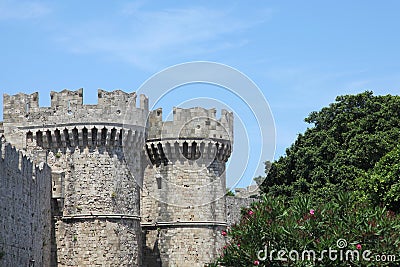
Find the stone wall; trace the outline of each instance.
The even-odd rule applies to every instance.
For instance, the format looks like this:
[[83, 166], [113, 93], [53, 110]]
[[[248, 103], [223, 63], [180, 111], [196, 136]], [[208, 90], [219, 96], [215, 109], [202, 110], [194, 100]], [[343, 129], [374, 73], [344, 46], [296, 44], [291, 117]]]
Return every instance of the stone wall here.
[[50, 246], [51, 224], [50, 204], [51, 194], [51, 175], [50, 168], [44, 164], [36, 165], [28, 158], [3, 140], [0, 140], [0, 221], [0, 251], [5, 253], [3, 259], [0, 260], [0, 266], [28, 266], [30, 262], [35, 264], [35, 266], [50, 266]]
[[102, 216], [94, 216], [89, 218], [86, 216], [80, 218], [77, 216], [74, 218], [55, 221], [55, 230], [57, 233], [57, 245], [58, 261], [57, 266], [141, 266], [141, 251], [140, 220], [124, 219], [116, 215], [114, 220], [109, 216], [102, 218]]
[[256, 198], [243, 198], [232, 196], [226, 196], [226, 204], [227, 222], [229, 226], [239, 222], [241, 217], [241, 210], [244, 208], [248, 208], [254, 201], [258, 201], [258, 199]]
[[225, 243], [225, 238], [221, 235], [221, 231], [226, 229], [226, 226], [214, 226], [194, 224], [192, 225], [183, 224], [172, 227], [166, 227], [160, 226], [156, 229], [147, 227], [144, 230], [144, 239], [146, 243], [143, 254], [143, 267], [155, 267], [168, 266], [191, 267], [198, 266], [204, 267], [206, 263], [210, 263], [218, 257], [220, 251]]
[[[225, 194], [225, 173], [221, 173], [218, 177], [210, 167], [206, 168], [199, 168], [197, 172], [193, 172], [194, 167], [185, 162], [181, 165], [177, 164], [157, 167], [148, 167], [145, 174], [146, 178], [146, 182], [143, 189], [143, 196], [149, 196], [143, 198], [142, 209], [143, 223], [164, 222], [195, 221], [201, 221], [226, 222], [224, 194]], [[184, 168], [192, 168], [191, 172]]]
[[[201, 168], [196, 172], [194, 167], [185, 162], [182, 166], [178, 164], [163, 166], [158, 169], [150, 167], [145, 172], [145, 184], [143, 190], [142, 212], [142, 225], [145, 235], [144, 266], [153, 266], [154, 261], [161, 263], [161, 266], [202, 266], [216, 258], [219, 250], [224, 246], [224, 240], [221, 234], [221, 230], [226, 228], [225, 198], [225, 174], [216, 175], [212, 169]], [[157, 182], [156, 172], [161, 175], [161, 180]]]
[[138, 266], [142, 249], [140, 225], [140, 206], [139, 187], [135, 178], [140, 173], [131, 173], [123, 160], [122, 149], [104, 151], [98, 150], [91, 152], [87, 148], [82, 152], [78, 149], [72, 153], [61, 154], [58, 158], [50, 153], [48, 161], [55, 171], [61, 167], [65, 172], [62, 184], [64, 184], [63, 206], [59, 216], [55, 216], [55, 237], [57, 266], [80, 266], [101, 265], [107, 262], [112, 266]]
[[241, 210], [244, 208], [249, 208], [251, 204], [255, 201], [260, 201], [259, 196], [260, 198], [260, 193], [258, 185], [251, 185], [245, 188], [235, 188], [235, 196], [226, 196], [227, 217], [227, 221], [229, 226], [239, 222], [241, 217]]

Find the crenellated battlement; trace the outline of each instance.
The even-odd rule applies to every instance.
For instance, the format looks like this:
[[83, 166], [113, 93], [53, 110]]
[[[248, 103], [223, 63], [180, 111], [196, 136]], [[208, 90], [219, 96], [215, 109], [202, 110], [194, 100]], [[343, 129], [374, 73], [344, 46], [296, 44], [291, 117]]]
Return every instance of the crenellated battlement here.
[[9, 143], [3, 138], [0, 138], [0, 159], [3, 163], [7, 165], [7, 167], [15, 171], [17, 171], [25, 176], [29, 177], [31, 176], [35, 177], [41, 173], [50, 173], [50, 167], [43, 162], [39, 163], [34, 162], [31, 158], [27, 156], [26, 151], [18, 149]]
[[187, 109], [177, 108], [173, 109], [173, 121], [162, 121], [162, 108], [150, 112], [149, 123], [148, 140], [155, 140], [178, 139], [209, 139], [218, 140], [216, 139], [228, 140], [233, 144], [233, 113], [223, 109], [221, 112], [221, 116], [218, 120], [216, 117], [216, 109], [208, 109], [197, 107]]
[[81, 107], [83, 104], [83, 90], [82, 88], [75, 91], [71, 91], [66, 89], [60, 92], [51, 91], [50, 95], [51, 101], [51, 106], [54, 110], [55, 109], [67, 108], [67, 110], [72, 110], [72, 108]]
[[78, 146], [88, 144], [102, 145], [101, 142], [110, 143], [118, 143], [118, 139], [123, 129], [128, 129], [142, 132], [144, 135], [148, 113], [148, 100], [146, 96], [140, 94], [140, 105], [136, 105], [137, 93], [126, 93], [120, 90], [109, 92], [98, 89], [98, 105], [83, 105], [83, 89], [72, 91], [66, 89], [60, 92], [51, 91], [51, 107], [39, 107], [39, 93], [10, 95], [4, 94], [4, 135], [17, 147], [21, 149], [26, 147], [29, 140], [35, 140], [39, 146], [43, 145], [50, 148], [57, 144], [60, 148], [71, 146]]
[[41, 123], [45, 121], [69, 121], [79, 119], [80, 122], [90, 118], [99, 120], [116, 121], [122, 122], [131, 113], [148, 113], [148, 100], [146, 96], [140, 95], [140, 105], [136, 107], [136, 93], [126, 93], [120, 90], [109, 92], [99, 89], [98, 92], [98, 105], [87, 105], [83, 104], [83, 90], [82, 88], [75, 91], [71, 91], [66, 89], [60, 92], [51, 91], [50, 95], [51, 99], [51, 107], [39, 107], [39, 95], [37, 92], [30, 94], [25, 94], [21, 93], [14, 95], [4, 94], [3, 99], [4, 109], [3, 107], [4, 123], [10, 123], [17, 122], [26, 126], [30, 124]]
[[31, 112], [39, 112], [39, 95], [36, 91], [35, 93], [29, 94], [19, 93], [15, 95], [11, 95], [5, 94], [3, 96], [3, 118], [5, 122], [15, 120], [15, 117], [21, 118], [26, 117], [27, 114]]
[[[65, 89], [59, 92], [51, 91], [50, 94], [51, 104], [51, 108], [58, 109], [62, 107], [75, 106], [83, 106], [83, 88], [81, 88], [75, 91], [71, 90]], [[101, 107], [107, 107], [111, 104], [112, 105], [120, 105], [122, 101], [126, 104], [131, 104], [136, 105], [136, 92], [128, 93], [121, 90], [117, 90], [109, 92], [98, 88], [98, 105]], [[14, 104], [15, 107], [32, 108], [39, 108], [39, 92], [35, 92], [31, 94], [20, 93], [13, 95], [4, 94], [4, 104], [11, 103], [9, 104]], [[145, 105], [147, 99], [148, 98], [141, 94], [141, 104], [136, 108], [148, 109]], [[8, 110], [5, 106], [4, 111]]]

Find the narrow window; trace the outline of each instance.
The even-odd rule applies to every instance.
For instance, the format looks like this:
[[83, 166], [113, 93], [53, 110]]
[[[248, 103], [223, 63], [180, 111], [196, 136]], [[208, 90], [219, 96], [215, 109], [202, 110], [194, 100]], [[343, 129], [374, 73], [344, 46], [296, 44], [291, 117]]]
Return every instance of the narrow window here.
[[67, 112], [69, 115], [72, 114], [71, 105], [70, 100], [68, 100], [67, 105]]

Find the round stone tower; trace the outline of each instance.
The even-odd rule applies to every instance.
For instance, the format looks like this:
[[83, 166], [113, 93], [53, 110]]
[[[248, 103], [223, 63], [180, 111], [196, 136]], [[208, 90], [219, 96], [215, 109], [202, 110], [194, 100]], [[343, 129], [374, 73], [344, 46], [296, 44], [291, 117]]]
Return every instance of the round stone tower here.
[[[98, 90], [98, 105], [83, 105], [83, 89], [74, 91], [51, 92], [51, 107], [38, 107], [38, 93], [29, 95], [21, 94], [13, 96], [4, 95], [4, 136], [16, 147], [26, 150], [31, 157], [47, 162], [52, 170], [53, 197], [52, 202], [53, 225], [52, 230], [52, 266], [126, 266], [141, 266], [142, 241], [140, 225], [140, 188], [138, 184], [143, 180], [142, 153], [145, 142], [146, 122], [148, 114], [148, 100], [144, 95], [140, 95], [140, 107], [133, 106], [129, 103], [136, 103], [136, 93], [127, 94], [121, 91], [109, 92]], [[125, 149], [131, 153], [127, 159]]]
[[202, 266], [210, 262], [218, 256], [218, 250], [226, 243], [221, 233], [227, 226], [225, 201], [226, 185], [225, 166], [231, 152], [233, 141], [233, 113], [221, 110], [221, 119], [216, 119], [216, 109], [193, 108], [189, 109], [174, 108], [172, 121], [162, 121], [162, 109], [155, 110], [150, 113], [148, 134], [146, 142], [146, 149], [149, 160], [145, 172], [145, 179], [143, 184], [142, 205], [142, 227], [144, 234], [144, 252], [143, 266]]

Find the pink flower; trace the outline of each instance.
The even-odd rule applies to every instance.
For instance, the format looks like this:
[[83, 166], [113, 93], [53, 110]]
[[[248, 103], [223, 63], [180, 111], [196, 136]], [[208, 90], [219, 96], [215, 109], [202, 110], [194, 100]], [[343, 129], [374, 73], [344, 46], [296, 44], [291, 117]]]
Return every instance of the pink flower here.
[[226, 246], [222, 247], [225, 249], [228, 247]]
[[357, 244], [356, 247], [358, 250], [361, 250], [362, 247], [361, 244]]
[[257, 260], [256, 260], [252, 263], [257, 266], [261, 263]]
[[221, 232], [222, 236], [226, 236], [227, 234], [227, 232], [223, 230]]
[[314, 215], [315, 211], [314, 209], [310, 209], [309, 213], [312, 215]]
[[240, 247], [240, 244], [237, 244], [238, 247]]
[[247, 213], [250, 215], [254, 214], [255, 213], [251, 210]]

